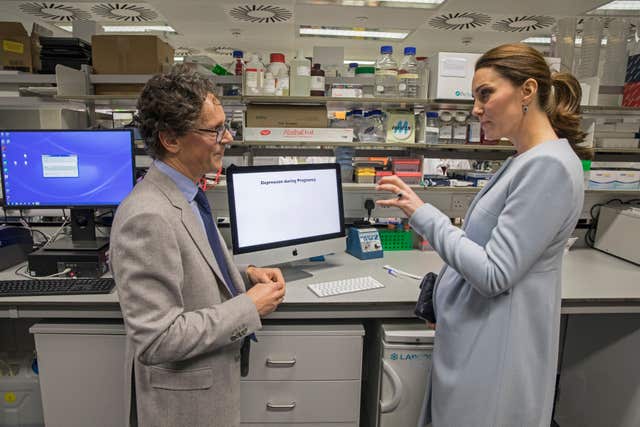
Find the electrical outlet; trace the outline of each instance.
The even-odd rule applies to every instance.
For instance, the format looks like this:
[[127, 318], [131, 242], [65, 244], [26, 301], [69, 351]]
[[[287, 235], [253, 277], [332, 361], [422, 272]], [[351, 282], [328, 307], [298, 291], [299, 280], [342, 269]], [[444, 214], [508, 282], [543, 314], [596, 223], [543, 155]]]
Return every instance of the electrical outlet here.
[[470, 204], [473, 199], [473, 195], [465, 194], [453, 194], [451, 201], [451, 209], [454, 211], [462, 211], [466, 212]]

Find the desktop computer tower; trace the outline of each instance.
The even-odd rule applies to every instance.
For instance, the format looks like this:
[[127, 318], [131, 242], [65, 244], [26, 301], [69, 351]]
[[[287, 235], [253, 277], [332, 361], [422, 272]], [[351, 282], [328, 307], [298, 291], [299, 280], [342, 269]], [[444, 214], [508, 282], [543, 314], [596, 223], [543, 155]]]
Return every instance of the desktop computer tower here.
[[49, 276], [63, 271], [67, 268], [71, 270], [65, 275], [71, 277], [99, 277], [108, 271], [107, 258], [108, 245], [98, 250], [67, 251], [63, 250], [49, 250], [45, 248], [40, 249], [28, 255], [28, 266], [30, 274], [36, 277]]

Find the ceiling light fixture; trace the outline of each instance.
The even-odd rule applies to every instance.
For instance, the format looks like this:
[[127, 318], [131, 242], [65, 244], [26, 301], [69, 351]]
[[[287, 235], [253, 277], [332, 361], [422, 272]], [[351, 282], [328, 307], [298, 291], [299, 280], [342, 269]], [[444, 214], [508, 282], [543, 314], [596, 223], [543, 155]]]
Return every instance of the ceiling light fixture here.
[[371, 60], [357, 60], [354, 59], [350, 60], [344, 60], [344, 64], [348, 65], [352, 63], [357, 63], [360, 65], [371, 65], [375, 64], [375, 61]]
[[596, 11], [613, 10], [623, 10], [627, 11], [632, 10], [640, 10], [640, 0], [616, 0], [599, 7], [595, 9]]
[[106, 32], [147, 32], [151, 31], [164, 32], [176, 32], [171, 26], [153, 25], [146, 25], [142, 26], [103, 26], [103, 30]]
[[[550, 45], [551, 41], [551, 37], [544, 36], [540, 37], [530, 37], [525, 39], [520, 42], [530, 44], [546, 45]], [[582, 37], [577, 35], [574, 42], [577, 47], [582, 46]], [[607, 38], [605, 36], [601, 41], [601, 46], [606, 46], [607, 42]]]
[[58, 28], [68, 32], [72, 32], [73, 28], [72, 25], [56, 25]]
[[436, 8], [446, 1], [444, 0], [307, 0], [303, 3], [315, 5], [332, 5], [349, 6], [372, 7], [385, 7], [408, 8], [415, 8], [432, 9]]
[[406, 31], [400, 32], [372, 30], [366, 29], [359, 30], [355, 29], [335, 28], [305, 27], [301, 26], [298, 33], [302, 36], [338, 37], [344, 37], [362, 39], [362, 38], [371, 39], [382, 39], [403, 40], [410, 34]]

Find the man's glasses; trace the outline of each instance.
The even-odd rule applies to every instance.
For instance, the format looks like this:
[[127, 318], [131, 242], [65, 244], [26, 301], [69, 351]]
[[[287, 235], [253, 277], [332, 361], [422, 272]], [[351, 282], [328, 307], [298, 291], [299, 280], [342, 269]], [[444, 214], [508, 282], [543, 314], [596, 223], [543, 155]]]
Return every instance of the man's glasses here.
[[215, 139], [216, 143], [220, 144], [225, 136], [227, 132], [231, 132], [229, 127], [226, 123], [214, 129], [209, 129], [201, 128], [195, 129], [195, 131], [203, 133], [210, 136], [214, 136], [215, 134]]

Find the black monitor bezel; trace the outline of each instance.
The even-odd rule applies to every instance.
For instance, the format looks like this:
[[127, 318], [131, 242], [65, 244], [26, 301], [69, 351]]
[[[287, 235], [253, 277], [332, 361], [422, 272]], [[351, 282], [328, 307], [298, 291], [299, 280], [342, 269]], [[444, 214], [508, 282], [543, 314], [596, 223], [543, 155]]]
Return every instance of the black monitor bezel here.
[[[9, 205], [7, 201], [5, 183], [4, 173], [2, 173], [0, 179], [3, 194], [2, 203], [2, 207], [9, 210], [16, 209], [72, 209], [76, 208], [83, 209], [110, 208], [119, 206], [116, 204], [58, 204], [36, 205]], [[132, 129], [0, 129], [0, 132], [8, 132], [12, 133], [23, 132], [128, 132], [130, 136], [132, 175], [132, 189], [136, 182], [135, 165], [135, 153], [134, 134]]]
[[[228, 167], [226, 176], [228, 200], [232, 238], [233, 253], [237, 255], [284, 247], [316, 242], [336, 238], [343, 238], [346, 236], [344, 220], [344, 209], [340, 165], [336, 163], [319, 163], [315, 164], [291, 165], [241, 166], [243, 167], [234, 166]], [[330, 169], [335, 170], [337, 182], [338, 199], [340, 214], [340, 232], [297, 239], [288, 240], [272, 243], [249, 246], [241, 248], [238, 245], [238, 235], [235, 206], [233, 202], [235, 194], [234, 195], [233, 179], [234, 175], [247, 173], [300, 171], [313, 170], [328, 170]]]

